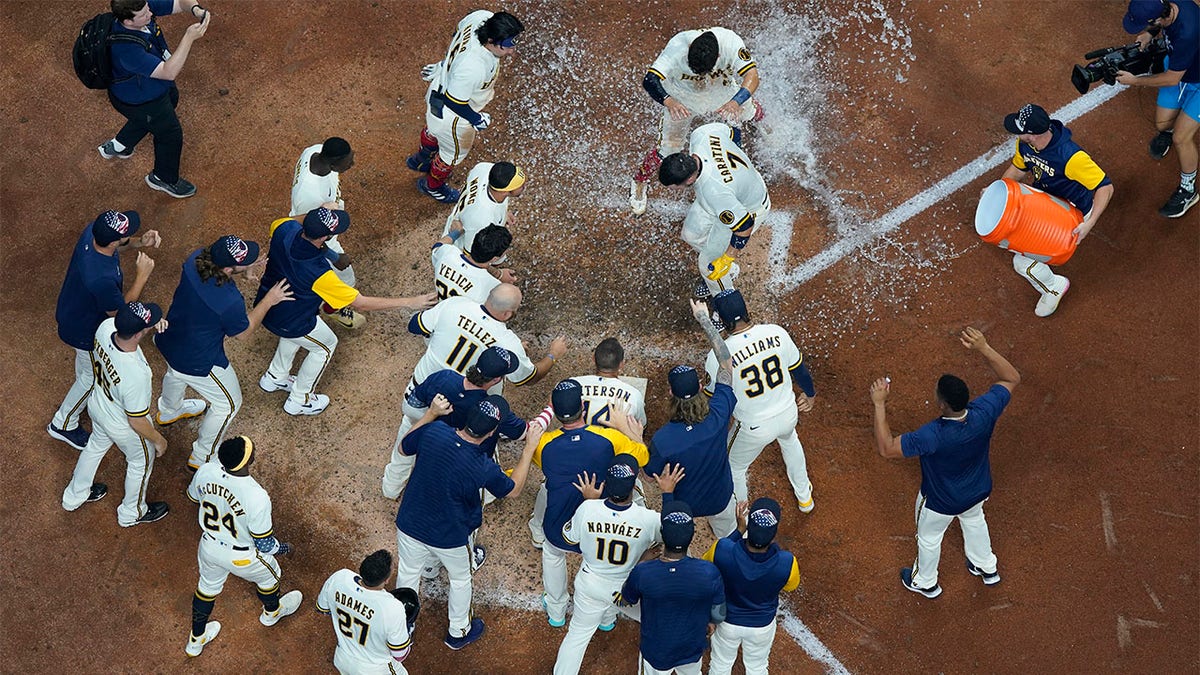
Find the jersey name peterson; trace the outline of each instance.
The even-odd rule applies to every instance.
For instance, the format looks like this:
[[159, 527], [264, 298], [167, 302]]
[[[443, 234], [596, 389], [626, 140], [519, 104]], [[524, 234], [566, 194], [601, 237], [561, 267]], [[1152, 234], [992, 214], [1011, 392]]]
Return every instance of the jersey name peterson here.
[[757, 340], [751, 343], [734, 353], [732, 357], [732, 366], [736, 367], [749, 358], [761, 352], [781, 347], [781, 341], [779, 336], [771, 336], [766, 338]]
[[582, 387], [582, 397], [586, 399], [593, 398], [629, 402], [631, 395], [629, 391], [625, 389], [617, 387], [605, 385], [594, 385], [584, 384]]

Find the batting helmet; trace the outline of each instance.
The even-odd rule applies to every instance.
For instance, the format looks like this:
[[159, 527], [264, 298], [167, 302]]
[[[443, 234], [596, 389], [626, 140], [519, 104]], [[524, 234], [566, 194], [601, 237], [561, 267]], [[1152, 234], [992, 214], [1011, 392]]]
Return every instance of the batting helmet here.
[[390, 593], [404, 605], [407, 623], [411, 631], [420, 612], [420, 604], [417, 592], [413, 588], [402, 587], [391, 590]]

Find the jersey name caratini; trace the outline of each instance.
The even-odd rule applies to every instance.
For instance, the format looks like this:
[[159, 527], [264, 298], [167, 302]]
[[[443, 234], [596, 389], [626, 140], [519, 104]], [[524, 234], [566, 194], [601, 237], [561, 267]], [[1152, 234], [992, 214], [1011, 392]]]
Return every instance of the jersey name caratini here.
[[198, 521], [204, 533], [231, 546], [254, 547], [254, 538], [264, 538], [272, 535], [271, 501], [265, 490], [250, 476], [236, 476], [229, 474], [219, 462], [211, 461], [202, 465], [194, 475], [188, 489], [188, 496], [199, 504]]
[[292, 190], [290, 215], [301, 216], [327, 202], [335, 202], [342, 206], [338, 172], [331, 171], [325, 176], [318, 176], [310, 170], [311, 158], [321, 151], [322, 145], [318, 144], [305, 149], [295, 167]]
[[689, 151], [700, 157], [701, 172], [694, 184], [696, 203], [732, 231], [740, 232], [749, 226], [749, 216], [767, 205], [767, 188], [762, 177], [753, 165], [744, 151], [733, 142], [731, 126], [721, 123], [711, 123], [699, 127], [692, 132], [689, 142]]
[[452, 223], [456, 220], [463, 222], [464, 234], [454, 243], [457, 247], [469, 253], [475, 237], [481, 230], [490, 225], [506, 226], [507, 216], [510, 200], [506, 199], [499, 203], [493, 200], [488, 191], [489, 174], [494, 163], [478, 163], [469, 173], [459, 200], [447, 219], [442, 235], [449, 235]]
[[691, 42], [707, 30], [689, 30], [679, 33], [672, 38], [650, 68], [650, 72], [661, 78], [666, 92], [694, 113], [700, 114], [712, 112], [731, 99], [740, 87], [746, 73], [755, 68], [756, 64], [741, 38], [734, 32], [724, 28], [715, 27], [710, 29], [716, 37], [719, 45], [719, 55], [713, 69], [705, 74], [695, 74], [688, 65], [688, 54]]
[[501, 283], [485, 268], [476, 265], [469, 261], [461, 250], [452, 245], [439, 243], [434, 245], [431, 255], [435, 275], [434, 279], [439, 301], [449, 297], [460, 296], [469, 298], [480, 304], [485, 302], [492, 289]]
[[429, 337], [427, 350], [414, 368], [413, 379], [418, 384], [435, 372], [449, 368], [463, 375], [477, 361], [480, 354], [490, 346], [499, 346], [511, 351], [518, 360], [518, 369], [506, 378], [516, 384], [522, 384], [534, 375], [535, 367], [527, 355], [519, 337], [502, 322], [494, 318], [476, 301], [466, 297], [451, 297], [417, 315], [416, 322], [422, 333]]
[[96, 421], [109, 428], [122, 428], [128, 426], [128, 417], [145, 417], [149, 412], [152, 390], [152, 373], [139, 345], [131, 352], [121, 351], [113, 342], [116, 332], [114, 318], [108, 318], [102, 322], [96, 332], [92, 354], [92, 361], [95, 384], [89, 407], [89, 414]]
[[317, 600], [318, 610], [330, 613], [337, 638], [337, 650], [354, 662], [386, 667], [394, 662], [392, 652], [404, 650], [411, 642], [403, 604], [385, 590], [373, 590], [362, 587], [359, 576], [350, 570], [342, 569], [331, 575], [320, 590]]
[[564, 540], [579, 545], [583, 560], [583, 568], [609, 581], [622, 583], [647, 550], [660, 540], [660, 517], [658, 513], [636, 504], [620, 509], [614, 509], [602, 499], [591, 499], [583, 502], [563, 529]]
[[598, 425], [609, 419], [609, 408], [612, 401], [628, 404], [630, 414], [644, 424], [646, 419], [643, 394], [635, 387], [617, 378], [585, 375], [572, 378], [581, 385], [584, 416], [588, 423]]
[[494, 97], [493, 86], [499, 72], [500, 60], [480, 43], [475, 31], [494, 15], [492, 11], [478, 10], [466, 16], [458, 25], [453, 39], [442, 62], [436, 68], [430, 86], [430, 92], [439, 92], [455, 102], [469, 105], [475, 111], [481, 111]]
[[[795, 406], [791, 373], [803, 362], [801, 353], [784, 328], [771, 324], [755, 324], [746, 330], [728, 337], [725, 342], [732, 356], [733, 388], [737, 400], [733, 417], [744, 423], [752, 424], [778, 416], [790, 406]], [[711, 391], [718, 371], [716, 355], [710, 350], [705, 363]]]

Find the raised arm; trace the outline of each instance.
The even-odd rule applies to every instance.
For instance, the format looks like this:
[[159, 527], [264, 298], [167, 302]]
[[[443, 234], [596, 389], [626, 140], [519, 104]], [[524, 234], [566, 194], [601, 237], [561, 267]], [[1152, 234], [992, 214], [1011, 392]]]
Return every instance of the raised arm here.
[[986, 360], [995, 373], [998, 379], [996, 383], [1012, 392], [1021, 380], [1020, 374], [1005, 357], [1001, 355], [988, 344], [982, 332], [972, 327], [967, 327], [961, 333], [960, 340], [965, 347], [979, 352]]
[[693, 316], [700, 325], [711, 345], [718, 362], [718, 370], [716, 378], [716, 382], [728, 385], [732, 383], [732, 367], [730, 350], [721, 337], [719, 331], [715, 328], [709, 315], [706, 303], [692, 299], [690, 303]]

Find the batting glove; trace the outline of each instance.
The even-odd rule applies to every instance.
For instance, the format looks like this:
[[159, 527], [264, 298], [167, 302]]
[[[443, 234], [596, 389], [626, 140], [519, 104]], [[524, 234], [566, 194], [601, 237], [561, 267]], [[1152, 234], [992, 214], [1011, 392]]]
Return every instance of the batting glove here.
[[420, 72], [422, 80], [429, 82], [433, 79], [439, 63], [433, 63], [424, 65]]
[[278, 549], [274, 555], [279, 556], [284, 556], [289, 554], [293, 550], [290, 544], [288, 543], [281, 542]]
[[723, 255], [718, 258], [708, 265], [709, 272], [706, 276], [707, 279], [714, 281], [721, 279], [729, 272], [734, 262], [734, 258], [727, 255]]
[[491, 119], [490, 114], [481, 111], [480, 116], [480, 120], [476, 123], [472, 125], [476, 130], [483, 130], [487, 129], [490, 125]]

